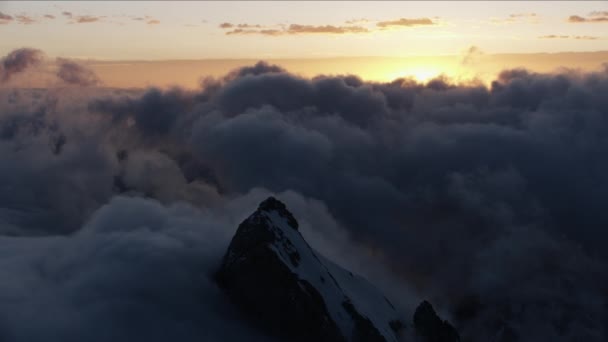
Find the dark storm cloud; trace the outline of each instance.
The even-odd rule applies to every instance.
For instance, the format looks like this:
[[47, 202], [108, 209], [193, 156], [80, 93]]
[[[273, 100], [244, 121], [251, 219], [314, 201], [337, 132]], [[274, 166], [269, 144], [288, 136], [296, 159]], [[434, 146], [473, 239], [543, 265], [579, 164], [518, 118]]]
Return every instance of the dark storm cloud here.
[[[293, 190], [305, 196], [322, 200], [341, 224], [361, 243], [385, 257], [395, 270], [453, 310], [464, 335], [483, 342], [500, 331], [521, 336], [550, 336], [558, 341], [574, 335], [601, 341], [605, 304], [586, 307], [582, 298], [588, 295], [603, 304], [606, 275], [601, 271], [606, 257], [601, 241], [606, 237], [601, 227], [608, 225], [608, 217], [600, 207], [608, 193], [607, 164], [601, 156], [608, 148], [602, 133], [608, 104], [601, 95], [608, 87], [606, 73], [544, 75], [516, 69], [501, 73], [491, 87], [454, 85], [442, 78], [421, 84], [401, 79], [387, 84], [367, 83], [353, 76], [304, 79], [267, 64], [259, 64], [212, 84], [198, 96], [192, 96], [190, 109], [164, 126], [170, 129], [161, 133], [172, 139], [190, 135], [185, 141], [211, 169], [224, 193], [241, 193], [259, 185], [272, 191]], [[568, 279], [584, 279], [573, 294], [550, 286]], [[544, 316], [551, 324], [543, 327], [529, 317]], [[147, 132], [144, 119], [135, 119], [137, 131]], [[564, 264], [550, 263], [561, 250]], [[578, 319], [582, 310], [594, 318], [589, 321]], [[522, 315], [503, 317], [517, 306]], [[460, 313], [475, 302], [473, 313]], [[167, 100], [170, 94], [157, 94]], [[561, 325], [565, 318], [571, 325]]]
[[44, 56], [43, 52], [37, 49], [25, 48], [18, 49], [11, 52], [0, 61], [0, 83], [8, 81], [12, 76], [40, 63]]
[[[405, 78], [386, 83], [366, 82], [354, 76], [321, 76], [310, 79], [296, 76], [277, 66], [261, 63], [234, 71], [220, 79], [206, 79], [200, 91], [150, 89], [137, 92], [66, 88], [69, 93], [8, 93], [13, 102], [1, 101], [0, 121], [4, 134], [0, 146], [4, 162], [0, 167], [0, 226], [3, 232], [20, 237], [0, 239], [3, 260], [0, 269], [11, 281], [0, 286], [0, 293], [11, 305], [0, 306], [0, 324], [8, 341], [40, 341], [52, 335], [63, 341], [90, 339], [124, 341], [144, 336], [147, 340], [241, 340], [256, 332], [240, 323], [209, 278], [237, 224], [269, 193], [280, 194], [306, 228], [314, 247], [343, 264], [357, 265], [356, 256], [369, 258], [356, 270], [376, 281], [402, 302], [411, 297], [410, 287], [435, 303], [452, 320], [467, 341], [606, 341], [607, 304], [605, 293], [608, 288], [606, 242], [608, 187], [608, 139], [605, 132], [608, 128], [608, 71], [540, 74], [520, 69], [503, 71], [490, 86], [455, 84], [442, 77], [423, 84]], [[390, 267], [393, 277], [375, 279], [377, 266]], [[28, 296], [27, 289], [42, 282], [42, 290]], [[25, 248], [26, 243], [38, 243], [41, 249]], [[33, 232], [51, 236], [25, 238]]]
[[100, 81], [96, 74], [93, 71], [86, 67], [73, 61], [61, 58], [57, 59], [58, 68], [57, 73], [57, 77], [63, 81], [68, 84], [83, 86], [89, 86], [96, 85], [100, 83]]
[[399, 18], [401, 19], [382, 21], [379, 22], [375, 25], [381, 28], [396, 27], [405, 27], [422, 26], [435, 25], [437, 23], [428, 18]]
[[[238, 223], [218, 212], [215, 218], [187, 205], [164, 206], [153, 200], [118, 197], [99, 209], [79, 232], [69, 238], [0, 238], [4, 257], [11, 255], [15, 269], [0, 268], [0, 274], [7, 279], [1, 287], [3, 304], [0, 314], [3, 341], [46, 341], [51, 336], [62, 341], [131, 341], [135, 340], [160, 341], [177, 338], [181, 341], [272, 341], [242, 321], [213, 280], [213, 274]], [[238, 208], [227, 209], [240, 219]], [[164, 275], [158, 276], [161, 268]]]

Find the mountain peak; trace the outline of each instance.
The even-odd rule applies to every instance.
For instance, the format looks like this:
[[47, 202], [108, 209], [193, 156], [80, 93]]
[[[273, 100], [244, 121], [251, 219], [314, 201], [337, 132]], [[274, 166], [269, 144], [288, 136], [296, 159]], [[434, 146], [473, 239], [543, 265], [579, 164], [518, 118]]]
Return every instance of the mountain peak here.
[[311, 248], [297, 229], [298, 223], [283, 203], [272, 196], [261, 203], [256, 211], [241, 223], [231, 242], [218, 273], [218, 282], [235, 304], [272, 334], [290, 341], [304, 341], [339, 342], [360, 341], [379, 342], [396, 341], [400, 332], [398, 314], [390, 302], [366, 280], [334, 264]]
[[287, 209], [284, 203], [278, 200], [274, 197], [270, 196], [265, 200], [261, 202], [258, 208], [258, 211], [262, 211], [269, 212], [276, 211], [279, 215], [287, 220], [287, 224], [297, 231], [299, 226], [297, 221], [293, 215]]
[[461, 340], [457, 332], [449, 322], [441, 319], [436, 313], [431, 304], [425, 300], [419, 305], [414, 314], [413, 321], [417, 334], [421, 337], [424, 342], [457, 342]]

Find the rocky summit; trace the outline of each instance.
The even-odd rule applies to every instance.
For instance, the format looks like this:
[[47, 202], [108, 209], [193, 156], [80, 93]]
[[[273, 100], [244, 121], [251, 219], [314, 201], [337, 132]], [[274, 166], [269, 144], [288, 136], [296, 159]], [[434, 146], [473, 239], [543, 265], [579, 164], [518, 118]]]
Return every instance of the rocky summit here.
[[460, 338], [455, 328], [448, 322], [441, 319], [436, 313], [431, 304], [427, 301], [423, 301], [416, 310], [414, 314], [413, 321], [416, 334], [422, 342], [459, 342]]
[[261, 203], [256, 211], [241, 223], [229, 246], [217, 275], [218, 282], [235, 304], [248, 316], [271, 334], [287, 341], [398, 341], [404, 325], [392, 304], [373, 286], [366, 280], [336, 265], [319, 254], [310, 247], [301, 234], [296, 220], [283, 203], [271, 197]]

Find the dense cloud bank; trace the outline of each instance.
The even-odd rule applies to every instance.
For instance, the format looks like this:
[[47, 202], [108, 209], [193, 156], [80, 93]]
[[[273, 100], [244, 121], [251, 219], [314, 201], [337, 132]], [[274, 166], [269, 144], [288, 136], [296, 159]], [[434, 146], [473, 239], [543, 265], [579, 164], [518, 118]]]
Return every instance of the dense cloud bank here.
[[[441, 77], [424, 84], [402, 79], [389, 83], [367, 83], [354, 76], [322, 76], [307, 80], [276, 67], [262, 63], [234, 71], [222, 79], [206, 79], [200, 91], [149, 89], [138, 93], [99, 88], [1, 91], [0, 150], [4, 161], [0, 167], [0, 230], [3, 234], [0, 270], [15, 282], [0, 291], [5, 305], [0, 305], [0, 331], [10, 340], [42, 340], [38, 332], [65, 340], [86, 338], [98, 330], [115, 340], [131, 339], [143, 330], [150, 340], [179, 336], [219, 338], [225, 333], [257, 334], [236, 319], [209, 278], [236, 226], [269, 193], [277, 193], [307, 228], [304, 233], [321, 252], [370, 277], [407, 311], [418, 296], [429, 297], [453, 321], [466, 341], [605, 341], [608, 319], [606, 250], [608, 214], [603, 205], [608, 202], [608, 72], [537, 74], [522, 70], [504, 70], [490, 86], [453, 84]], [[378, 265], [390, 268], [392, 276], [385, 274]]]

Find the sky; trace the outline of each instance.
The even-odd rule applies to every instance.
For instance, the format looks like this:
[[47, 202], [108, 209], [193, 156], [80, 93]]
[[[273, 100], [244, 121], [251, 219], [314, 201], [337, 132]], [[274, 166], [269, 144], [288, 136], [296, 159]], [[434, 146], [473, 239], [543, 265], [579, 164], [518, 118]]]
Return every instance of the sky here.
[[477, 46], [487, 53], [524, 53], [608, 50], [608, 2], [551, 2], [483, 1], [463, 2], [448, 1], [358, 2], [280, 2], [232, 1], [224, 2], [170, 1], [97, 2], [93, 1], [44, 2], [2, 1], [0, 7], [4, 19], [0, 28], [3, 38], [0, 42], [0, 52], [6, 53], [18, 47], [29, 46], [41, 49], [51, 56], [58, 56], [116, 60], [144, 60], [234, 58], [299, 58], [365, 56], [389, 56], [393, 57], [459, 54], [471, 46]]
[[[116, 1], [110, 2], [80, 1], [46, 2], [0, 1], [0, 54], [5, 55], [18, 48], [28, 47], [41, 50], [49, 58], [69, 58], [84, 61], [98, 75], [105, 85], [114, 87], [179, 86], [197, 88], [204, 77], [218, 77], [236, 68], [266, 59], [306, 78], [321, 74], [355, 74], [367, 80], [386, 81], [401, 77], [413, 77], [421, 82], [443, 75], [463, 81], [477, 80], [489, 84], [502, 69], [521, 67], [541, 72], [550, 72], [562, 67], [599, 71], [608, 59], [608, 1], [579, 2], [455, 1], [391, 1], [387, 2], [305, 1], [299, 2], [277, 1], [182, 1]], [[26, 81], [24, 86], [43, 85], [47, 81]]]

